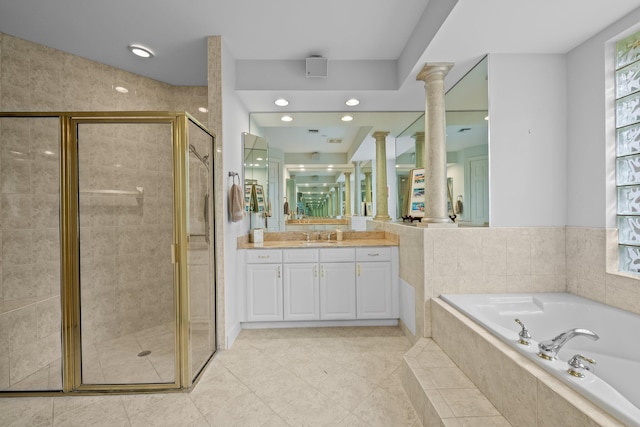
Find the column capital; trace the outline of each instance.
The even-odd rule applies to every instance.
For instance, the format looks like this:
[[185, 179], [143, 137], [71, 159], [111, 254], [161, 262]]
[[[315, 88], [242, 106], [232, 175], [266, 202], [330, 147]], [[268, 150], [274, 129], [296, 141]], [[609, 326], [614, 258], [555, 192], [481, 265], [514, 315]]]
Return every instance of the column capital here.
[[349, 176], [350, 176], [352, 172], [350, 171], [344, 171], [343, 174], [348, 177]]
[[421, 131], [422, 132], [415, 132], [412, 136], [413, 139], [417, 141], [424, 141], [425, 137], [425, 132]]
[[416, 80], [421, 80], [426, 82], [431, 81], [437, 78], [442, 79], [447, 75], [449, 71], [454, 65], [455, 63], [443, 62], [441, 63], [426, 63], [416, 77]]
[[386, 136], [390, 133], [387, 131], [377, 131], [372, 134], [372, 135], [376, 140], [377, 141], [381, 141], [379, 140], [386, 141]]

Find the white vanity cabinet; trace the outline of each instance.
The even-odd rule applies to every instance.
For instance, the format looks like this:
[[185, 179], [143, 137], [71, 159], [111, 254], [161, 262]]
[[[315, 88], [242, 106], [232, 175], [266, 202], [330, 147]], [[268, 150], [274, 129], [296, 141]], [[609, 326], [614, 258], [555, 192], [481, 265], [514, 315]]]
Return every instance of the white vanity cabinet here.
[[323, 321], [387, 321], [399, 318], [398, 271], [398, 247], [331, 247], [323, 248], [249, 249], [240, 251], [238, 277], [244, 285], [239, 292], [244, 294], [240, 300], [245, 302], [243, 307], [239, 307], [242, 322], [318, 322], [320, 327]]
[[323, 320], [347, 320], [356, 319], [356, 306], [355, 259], [355, 252], [354, 248], [329, 248], [320, 251], [320, 318]]
[[283, 292], [282, 269], [282, 250], [247, 250], [246, 259], [246, 317], [247, 321], [257, 322], [264, 321], [276, 321], [283, 320]]
[[393, 287], [391, 255], [391, 247], [364, 247], [362, 248], [356, 248], [356, 278], [357, 300], [357, 319], [378, 319], [391, 318], [393, 315]]
[[320, 320], [318, 249], [283, 249], [283, 280], [284, 320]]

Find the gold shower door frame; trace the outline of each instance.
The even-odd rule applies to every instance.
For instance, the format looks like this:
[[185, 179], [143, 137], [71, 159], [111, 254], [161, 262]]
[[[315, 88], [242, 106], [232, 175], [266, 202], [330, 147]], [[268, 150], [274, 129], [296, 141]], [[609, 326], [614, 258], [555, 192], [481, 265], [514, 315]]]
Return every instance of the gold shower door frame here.
[[[198, 381], [200, 375], [215, 353], [215, 345], [202, 369], [191, 376], [189, 337], [190, 319], [188, 249], [189, 182], [188, 173], [189, 142], [188, 127], [190, 121], [211, 137], [211, 177], [215, 160], [215, 135], [186, 112], [44, 112], [40, 113], [0, 112], [0, 118], [58, 117], [60, 121], [60, 219], [62, 332], [62, 392], [66, 394], [135, 392], [174, 391], [189, 388]], [[82, 384], [82, 361], [80, 311], [79, 184], [77, 132], [79, 124], [94, 124], [98, 123], [127, 124], [170, 124], [172, 129], [173, 171], [173, 243], [171, 247], [174, 270], [175, 370], [174, 383]], [[14, 393], [1, 392], [0, 396], [12, 396], [44, 395], [52, 393], [45, 391], [21, 391]], [[216, 301], [214, 284], [212, 299], [213, 342], [215, 343]], [[215, 234], [211, 226], [210, 255], [215, 249]], [[215, 262], [210, 258], [213, 268], [213, 275], [209, 278], [215, 283]]]

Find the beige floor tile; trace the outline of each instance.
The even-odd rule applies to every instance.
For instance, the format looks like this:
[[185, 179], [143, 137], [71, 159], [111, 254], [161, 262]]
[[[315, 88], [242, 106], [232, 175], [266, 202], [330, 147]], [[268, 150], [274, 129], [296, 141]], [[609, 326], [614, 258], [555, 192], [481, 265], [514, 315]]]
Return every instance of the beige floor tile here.
[[451, 418], [443, 420], [442, 423], [444, 427], [510, 427], [511, 425], [504, 417], [500, 416], [495, 416], [491, 417], [471, 417]]
[[312, 389], [311, 386], [296, 375], [283, 369], [273, 373], [275, 374], [260, 379], [260, 381], [251, 386], [251, 390], [267, 404], [272, 409], [278, 414], [282, 411], [306, 392]]
[[392, 426], [396, 427], [407, 426], [412, 426], [418, 417], [411, 404], [408, 398], [401, 396], [396, 396], [389, 393], [382, 388], [378, 388], [352, 412], [359, 418], [373, 426]]
[[55, 416], [53, 422], [53, 426], [69, 427], [102, 426], [129, 426], [129, 420], [120, 396], [103, 396], [98, 401], [71, 411], [68, 411], [60, 415]]
[[201, 413], [205, 415], [214, 410], [223, 406], [236, 397], [249, 392], [249, 389], [224, 367], [220, 366], [215, 366], [215, 375], [208, 375], [201, 380], [191, 392], [189, 396]]
[[377, 388], [375, 384], [345, 369], [343, 369], [329, 375], [327, 379], [321, 383], [316, 387], [320, 392], [348, 410], [352, 410], [356, 407]]
[[460, 388], [471, 388], [475, 387], [465, 374], [457, 368], [427, 368], [428, 377], [437, 389]]
[[443, 389], [439, 390], [448, 405], [457, 417], [490, 416], [501, 415], [482, 393], [476, 388], [470, 389]]
[[[22, 398], [0, 399], [0, 426], [147, 426], [159, 425], [184, 426], [243, 426], [280, 427], [324, 425], [333, 426], [413, 426], [418, 419], [401, 384], [400, 371], [403, 353], [412, 348], [409, 340], [395, 327], [364, 327], [360, 328], [322, 328], [271, 330], [243, 330], [231, 349], [218, 352], [191, 393], [170, 393], [112, 396], [68, 396], [52, 398]], [[94, 377], [99, 381], [105, 368], [125, 381], [141, 378], [152, 371], [164, 371], [171, 363], [159, 349], [154, 350], [151, 357], [139, 358], [131, 352], [161, 341], [168, 343], [165, 325], [132, 336], [116, 339], [93, 348], [84, 355], [93, 361], [98, 371]], [[431, 341], [427, 339], [422, 347], [428, 347]]]
[[175, 426], [204, 427], [209, 425], [200, 412], [188, 396], [183, 394], [172, 394], [163, 399], [157, 401], [145, 410], [129, 415], [131, 427], [162, 426]]
[[224, 406], [211, 412], [207, 416], [207, 420], [210, 426], [215, 427], [257, 427], [261, 426], [268, 420], [269, 420], [277, 415], [259, 398], [255, 394], [250, 392], [237, 397], [230, 401]]
[[51, 426], [53, 417], [52, 404], [52, 398], [26, 398], [4, 398], [0, 399], [0, 424], [4, 427], [35, 426], [33, 427], [47, 426]]
[[298, 399], [293, 402], [278, 414], [291, 426], [326, 426], [335, 425], [342, 421], [348, 414], [348, 411], [319, 392], [315, 390], [310, 390], [305, 393]]
[[353, 414], [350, 414], [342, 420], [337, 426], [338, 427], [369, 427], [372, 426], [368, 423], [363, 421]]

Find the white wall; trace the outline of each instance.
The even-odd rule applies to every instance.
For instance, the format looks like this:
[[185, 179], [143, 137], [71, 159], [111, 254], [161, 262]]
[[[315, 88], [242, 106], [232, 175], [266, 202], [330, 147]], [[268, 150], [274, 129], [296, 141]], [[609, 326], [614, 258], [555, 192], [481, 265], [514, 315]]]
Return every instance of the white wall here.
[[223, 126], [224, 131], [222, 159], [223, 165], [223, 177], [229, 181], [223, 186], [225, 193], [223, 197], [223, 211], [225, 218], [224, 237], [224, 274], [225, 296], [225, 312], [227, 341], [226, 346], [230, 346], [240, 330], [240, 324], [236, 266], [237, 250], [237, 237], [246, 234], [249, 229], [249, 216], [242, 221], [234, 223], [228, 219], [228, 189], [231, 184], [231, 179], [227, 177], [229, 171], [239, 172], [242, 178], [243, 163], [242, 140], [242, 132], [249, 132], [249, 115], [247, 110], [240, 100], [235, 91], [235, 61], [223, 41], [222, 64]]
[[607, 139], [614, 138], [613, 98], [612, 87], [613, 58], [605, 54], [606, 46], [610, 40], [622, 37], [622, 32], [638, 26], [640, 19], [640, 9], [637, 9], [624, 18], [611, 25], [567, 54], [568, 142], [567, 182], [568, 190], [568, 212], [567, 225], [589, 227], [615, 227], [615, 215], [614, 164], [612, 158], [607, 159]]
[[490, 197], [491, 226], [503, 227], [512, 226], [564, 226], [566, 222], [567, 175], [566, 170], [566, 68], [564, 55], [530, 55], [490, 54], [488, 64], [489, 86], [489, 103]]

